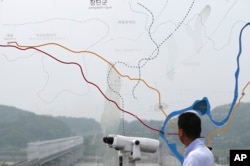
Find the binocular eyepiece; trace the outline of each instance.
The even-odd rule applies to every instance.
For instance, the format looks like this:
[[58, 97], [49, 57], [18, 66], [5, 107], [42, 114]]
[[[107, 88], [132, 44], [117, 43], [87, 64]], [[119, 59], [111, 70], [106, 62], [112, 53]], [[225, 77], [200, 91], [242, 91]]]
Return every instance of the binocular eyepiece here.
[[108, 143], [106, 144], [112, 145], [114, 141], [114, 137], [104, 137], [103, 140], [104, 143]]

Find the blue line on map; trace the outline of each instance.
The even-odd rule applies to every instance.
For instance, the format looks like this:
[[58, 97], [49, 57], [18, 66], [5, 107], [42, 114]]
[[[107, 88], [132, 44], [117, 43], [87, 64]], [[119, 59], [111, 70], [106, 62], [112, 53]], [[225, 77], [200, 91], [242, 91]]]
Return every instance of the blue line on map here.
[[177, 111], [171, 112], [165, 120], [162, 126], [159, 134], [160, 136], [165, 142], [174, 155], [175, 155], [180, 162], [183, 163], [184, 158], [183, 157], [177, 150], [176, 144], [172, 143], [169, 142], [164, 133], [165, 129], [167, 124], [170, 119], [183, 113], [192, 110], [190, 111], [195, 111], [201, 116], [207, 114], [213, 124], [220, 127], [224, 125], [228, 122], [232, 112], [237, 100], [238, 96], [238, 80], [240, 72], [240, 62], [239, 62], [242, 51], [242, 40], [241, 42], [243, 30], [248, 26], [250, 25], [250, 21], [249, 23], [245, 24], [242, 28], [239, 35], [239, 50], [236, 61], [237, 65], [237, 67], [235, 73], [235, 80], [234, 95], [233, 100], [229, 109], [228, 114], [222, 121], [216, 121], [212, 118], [211, 113], [209, 101], [207, 97], [205, 97], [201, 100], [199, 100], [195, 101], [192, 105], [188, 107]]

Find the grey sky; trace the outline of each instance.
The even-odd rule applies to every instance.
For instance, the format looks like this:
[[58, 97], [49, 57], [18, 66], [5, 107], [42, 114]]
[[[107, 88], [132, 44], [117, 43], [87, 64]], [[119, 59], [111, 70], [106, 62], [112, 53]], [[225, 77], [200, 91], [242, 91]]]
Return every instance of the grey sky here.
[[[108, 0], [106, 4], [92, 4], [88, 1], [75, 1], [63, 0], [50, 2], [50, 0], [38, 1], [25, 0], [21, 1], [15, 0], [2, 0], [0, 4], [0, 44], [6, 46], [8, 42], [15, 41], [22, 45], [34, 46], [46, 43], [57, 43], [76, 51], [83, 50], [92, 51], [87, 53], [73, 53], [61, 47], [53, 44], [37, 48], [62, 61], [69, 62], [75, 62], [75, 64], [65, 65], [53, 59], [41, 52], [33, 49], [22, 51], [12, 47], [0, 47], [0, 104], [9, 105], [40, 114], [59, 115], [78, 117], [89, 117], [101, 120], [105, 106], [106, 100], [102, 92], [110, 99], [115, 101], [120, 108], [132, 113], [143, 119], [165, 119], [164, 113], [158, 109], [159, 101], [167, 114], [173, 111], [190, 106], [193, 102], [207, 96], [212, 108], [219, 105], [231, 103], [233, 98], [235, 82], [236, 58], [239, 51], [239, 34], [241, 29], [250, 19], [250, 2], [246, 0], [236, 1], [203, 1], [185, 1], [177, 0], [165, 1], [161, 0], [153, 1], [136, 1]], [[250, 49], [249, 45], [250, 27], [244, 30], [242, 38], [242, 53], [240, 57], [239, 97], [242, 89], [250, 80]], [[115, 82], [109, 74], [114, 72], [120, 79], [120, 90], [115, 89]], [[242, 102], [250, 102], [249, 87], [245, 91], [245, 95]], [[117, 71], [110, 71], [110, 63], [114, 64]], [[80, 65], [86, 79], [92, 83], [87, 83], [81, 74]], [[131, 80], [126, 76], [143, 79], [139, 83], [137, 79]], [[126, 119], [135, 119], [126, 113]], [[114, 106], [112, 102], [108, 103]]]

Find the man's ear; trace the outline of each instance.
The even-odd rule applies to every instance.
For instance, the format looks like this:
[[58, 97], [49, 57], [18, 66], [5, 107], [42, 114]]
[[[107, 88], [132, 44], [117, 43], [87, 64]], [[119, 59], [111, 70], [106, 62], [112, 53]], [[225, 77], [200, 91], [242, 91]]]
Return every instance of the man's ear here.
[[182, 137], [183, 137], [184, 132], [183, 129], [179, 128], [178, 131], [179, 136]]

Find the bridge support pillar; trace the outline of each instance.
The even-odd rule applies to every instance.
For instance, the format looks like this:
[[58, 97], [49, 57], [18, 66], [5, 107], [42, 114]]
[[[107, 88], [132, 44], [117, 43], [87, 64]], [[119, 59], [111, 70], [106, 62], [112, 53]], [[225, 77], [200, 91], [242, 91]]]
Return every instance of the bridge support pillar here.
[[44, 166], [56, 166], [57, 164], [58, 163], [54, 160], [48, 162], [44, 164], [42, 165]]
[[65, 159], [66, 158], [62, 157], [58, 159], [57, 160], [57, 166], [67, 166], [69, 165], [66, 165], [65, 160]]
[[72, 154], [72, 159], [73, 163], [76, 163], [80, 161], [80, 159], [79, 150], [75, 150]]
[[76, 161], [74, 162], [79, 162], [83, 157], [83, 153], [82, 149], [78, 149], [75, 153], [75, 155], [74, 155], [76, 159], [75, 158]]
[[69, 166], [74, 164], [74, 155], [71, 153], [70, 152], [67, 156], [67, 157], [69, 161]]

